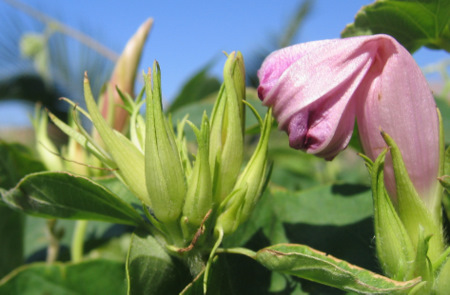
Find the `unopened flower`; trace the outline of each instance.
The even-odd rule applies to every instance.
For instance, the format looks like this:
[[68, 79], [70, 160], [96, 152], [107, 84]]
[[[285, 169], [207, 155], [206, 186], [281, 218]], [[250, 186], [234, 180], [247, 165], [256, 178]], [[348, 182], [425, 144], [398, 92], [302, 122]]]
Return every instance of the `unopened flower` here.
[[144, 46], [153, 23], [153, 19], [147, 19], [139, 28], [129, 41], [127, 43], [116, 64], [110, 79], [107, 84], [105, 91], [102, 94], [100, 100], [100, 106], [103, 117], [107, 120], [110, 126], [119, 131], [123, 132], [127, 122], [129, 115], [127, 111], [119, 106], [123, 104], [119, 94], [116, 90], [116, 87], [120, 89], [123, 93], [134, 97], [134, 86], [136, 78], [137, 69], [139, 64]]
[[[386, 35], [374, 35], [312, 42], [291, 46], [272, 53], [265, 61], [258, 73], [260, 84], [257, 92], [265, 105], [272, 106], [280, 128], [288, 133], [291, 146], [325, 158], [331, 159], [347, 146], [353, 131], [356, 117], [361, 141], [365, 153], [374, 161], [387, 145], [380, 134], [380, 129], [392, 137], [401, 151], [409, 175], [418, 193], [430, 209], [434, 211], [438, 183], [436, 179], [439, 172], [439, 127], [435, 103], [427, 82], [413, 58], [394, 38]], [[386, 157], [385, 175], [386, 185], [391, 197], [395, 200], [396, 196], [395, 183], [390, 155]]]

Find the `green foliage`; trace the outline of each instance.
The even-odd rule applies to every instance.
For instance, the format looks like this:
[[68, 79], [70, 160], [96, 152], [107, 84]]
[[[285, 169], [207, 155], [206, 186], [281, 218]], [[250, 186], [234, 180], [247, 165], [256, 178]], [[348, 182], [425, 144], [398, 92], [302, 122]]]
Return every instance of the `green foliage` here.
[[16, 185], [19, 180], [24, 176], [30, 173], [46, 170], [44, 166], [39, 160], [35, 158], [31, 150], [22, 145], [13, 143], [9, 144], [1, 140], [0, 141], [0, 188], [9, 189]]
[[414, 52], [423, 46], [435, 49], [443, 49], [450, 52], [450, 2], [447, 0], [438, 0], [434, 1], [424, 0], [379, 0], [369, 5], [362, 7], [360, 11], [356, 14], [354, 23], [347, 26], [341, 34], [343, 37], [347, 37], [361, 35], [382, 34], [387, 34], [392, 36], [396, 39], [411, 52]]
[[176, 97], [171, 103], [168, 109], [168, 112], [174, 112], [185, 106], [199, 102], [207, 97], [213, 93], [217, 92], [220, 88], [220, 83], [215, 77], [211, 77], [208, 73], [213, 63], [208, 63], [190, 78], [183, 86], [180, 92]]
[[408, 290], [415, 286], [420, 280], [419, 278], [405, 282], [397, 282], [352, 265], [345, 261], [336, 258], [303, 245], [284, 244], [280, 244], [265, 248], [257, 252], [254, 258], [270, 270], [283, 272], [342, 289], [362, 294], [373, 293], [390, 293], [402, 290]]
[[122, 262], [104, 260], [101, 259], [97, 260], [88, 260], [77, 264], [67, 263], [60, 263], [48, 264], [40, 263], [30, 264], [17, 269], [12, 273], [0, 281], [0, 294], [41, 295], [39, 294], [63, 295], [86, 294], [100, 294], [121, 295], [125, 293], [125, 268]]
[[24, 216], [19, 212], [14, 211], [7, 207], [0, 206], [0, 236], [2, 241], [0, 244], [0, 279], [9, 272], [23, 263], [23, 230]]
[[[6, 207], [0, 199], [0, 236], [2, 241], [0, 244], [0, 278], [23, 263], [23, 255], [24, 243], [23, 239], [24, 227], [24, 215], [20, 212], [15, 211], [10, 208]], [[18, 144], [9, 144], [0, 140], [0, 191], [14, 187], [19, 180], [27, 174], [45, 169], [43, 164], [35, 158], [31, 151], [25, 146]]]
[[39, 172], [41, 173], [30, 174], [21, 180], [17, 187], [8, 191], [2, 191], [2, 199], [11, 206], [28, 214], [50, 218], [83, 219], [99, 220], [124, 224], [138, 225], [142, 222], [142, 218], [130, 205], [126, 203], [111, 192], [88, 178], [77, 176], [62, 172]]
[[158, 243], [154, 237], [145, 232], [138, 231], [133, 234], [127, 260], [127, 267], [126, 267], [128, 283], [128, 295], [153, 294], [157, 295], [162, 294], [178, 294], [191, 279], [189, 275], [189, 271], [178, 261], [169, 255], [163, 247]]

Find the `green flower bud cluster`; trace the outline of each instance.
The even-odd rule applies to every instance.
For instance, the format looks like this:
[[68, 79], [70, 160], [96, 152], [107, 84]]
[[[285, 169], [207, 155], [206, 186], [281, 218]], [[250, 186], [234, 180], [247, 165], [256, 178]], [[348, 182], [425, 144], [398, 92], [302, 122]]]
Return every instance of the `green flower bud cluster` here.
[[[264, 121], [255, 113], [261, 124], [261, 137], [253, 154], [245, 168], [241, 171], [244, 158], [244, 143], [245, 119], [244, 110], [245, 88], [245, 72], [242, 54], [233, 52], [227, 56], [224, 71], [224, 80], [210, 118], [204, 113], [199, 128], [189, 121], [186, 117], [174, 127], [170, 119], [164, 115], [162, 106], [161, 75], [159, 65], [155, 61], [152, 71], [144, 75], [145, 89], [135, 100], [123, 93], [124, 108], [129, 114], [129, 138], [113, 129], [104, 118], [93, 98], [87, 75], [84, 82], [87, 113], [80, 109], [93, 124], [102, 141], [101, 145], [84, 131], [70, 134], [83, 146], [114, 171], [115, 175], [141, 200], [147, 212], [147, 216], [154, 229], [160, 233], [168, 247], [181, 255], [193, 249], [205, 249], [211, 246], [217, 237], [217, 233], [230, 234], [248, 218], [263, 190], [268, 174], [268, 140], [272, 123], [271, 111], [268, 112]], [[197, 150], [195, 155], [189, 154], [184, 131], [184, 126], [190, 126], [197, 138]], [[144, 118], [139, 111], [144, 102], [143, 95], [145, 91], [146, 116]]]

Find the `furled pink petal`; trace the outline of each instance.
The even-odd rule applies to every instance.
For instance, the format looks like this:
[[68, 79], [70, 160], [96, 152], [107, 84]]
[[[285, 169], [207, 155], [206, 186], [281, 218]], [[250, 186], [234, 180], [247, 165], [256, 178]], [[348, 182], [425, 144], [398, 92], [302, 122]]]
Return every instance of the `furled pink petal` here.
[[[439, 156], [438, 120], [434, 100], [426, 81], [412, 57], [395, 39], [386, 35], [374, 35], [332, 40], [317, 41], [291, 46], [275, 52], [267, 57], [258, 73], [260, 83], [258, 94], [265, 105], [273, 107], [274, 114], [279, 123], [279, 127], [288, 133], [291, 146], [328, 159], [332, 158], [347, 146], [353, 131], [355, 118], [357, 117], [360, 136], [365, 153], [374, 160], [386, 146], [380, 134], [381, 128], [392, 137], [402, 152], [406, 167], [414, 184], [420, 195], [426, 199], [433, 196], [437, 183]], [[386, 166], [386, 176], [388, 191], [395, 198], [395, 187], [391, 163], [388, 156]]]
[[[424, 201], [431, 207], [438, 184], [437, 179], [439, 171], [439, 126], [435, 102], [426, 80], [421, 71], [408, 51], [391, 37], [381, 36], [372, 41], [379, 49], [370, 72], [366, 76], [356, 94], [358, 103], [357, 112], [358, 127], [364, 151], [370, 158], [375, 159], [386, 145], [379, 132], [381, 128], [394, 139], [402, 154], [409, 175], [417, 191]], [[395, 197], [395, 184], [390, 156], [388, 156], [385, 172], [385, 182], [391, 197]]]
[[[107, 86], [109, 89], [102, 94], [102, 113], [105, 118], [108, 118], [109, 102], [117, 105], [114, 109], [114, 116], [112, 124], [114, 129], [123, 132], [128, 118], [128, 112], [119, 106], [123, 104], [121, 99], [115, 88], [117, 86], [123, 93], [127, 93], [133, 97], [134, 95], [134, 86], [137, 69], [139, 64], [142, 52], [149, 32], [153, 23], [153, 19], [150, 18], [145, 21], [127, 43], [123, 51], [116, 64]], [[111, 97], [113, 100], [109, 101]]]
[[369, 69], [376, 53], [375, 49], [371, 50], [366, 50], [359, 45], [365, 41], [361, 38], [352, 38], [343, 42], [339, 40], [328, 40], [305, 43], [285, 48], [275, 52], [266, 59], [258, 73], [260, 84], [258, 88], [258, 93], [264, 104], [268, 106], [272, 106], [280, 127], [288, 133], [291, 147], [305, 150], [310, 153], [329, 159], [333, 158], [338, 152], [346, 147], [351, 137], [355, 119], [355, 102], [351, 101], [355, 91]]

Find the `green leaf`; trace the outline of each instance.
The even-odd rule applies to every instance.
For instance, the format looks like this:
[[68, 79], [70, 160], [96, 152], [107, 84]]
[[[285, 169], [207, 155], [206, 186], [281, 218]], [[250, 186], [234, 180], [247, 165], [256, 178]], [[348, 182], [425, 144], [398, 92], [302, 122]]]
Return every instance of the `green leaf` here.
[[176, 260], [169, 255], [161, 245], [157, 242], [155, 238], [144, 232], [138, 231], [133, 234], [127, 260], [128, 295], [155, 294], [177, 294], [190, 282], [191, 278], [187, 269]]
[[23, 263], [23, 231], [24, 217], [22, 213], [14, 211], [7, 207], [0, 206], [0, 235], [1, 239], [0, 248], [0, 279], [2, 277]]
[[64, 263], [47, 264], [41, 263], [30, 264], [17, 269], [9, 275], [0, 281], [0, 294], [17, 295], [38, 295], [45, 294], [64, 295], [87, 294], [96, 294], [121, 295], [125, 293], [125, 271], [123, 263], [109, 260], [89, 260], [78, 264]]
[[371, 193], [368, 187], [355, 184], [346, 184], [342, 184], [326, 185], [317, 187], [307, 190], [296, 192], [275, 191], [273, 197], [275, 202], [274, 207], [281, 221], [292, 223], [305, 223], [319, 225], [344, 225], [356, 222], [371, 216], [373, 212]]
[[[373, 231], [373, 203], [369, 187], [352, 184], [338, 184], [332, 185], [328, 184], [303, 191], [296, 192], [272, 189], [267, 191], [258, 203], [253, 214], [248, 222], [239, 227], [235, 233], [224, 240], [224, 247], [231, 247], [244, 246], [251, 249], [260, 249], [276, 243], [290, 243], [305, 244], [373, 271], [380, 269], [374, 254]], [[259, 240], [254, 239], [258, 236]]]
[[380, 0], [364, 7], [356, 14], [354, 23], [348, 25], [341, 34], [342, 37], [347, 37], [360, 35], [381, 34], [387, 34], [392, 36], [398, 40], [401, 44], [411, 52], [413, 52], [424, 46], [435, 49], [443, 49], [450, 52], [450, 1], [446, 0]]
[[396, 291], [407, 290], [413, 287], [420, 282], [420, 278], [405, 282], [398, 282], [369, 271], [350, 264], [347, 262], [336, 258], [303, 245], [289, 244], [278, 244], [263, 249], [257, 252], [254, 259], [272, 271], [277, 271], [289, 274], [345, 290], [362, 294], [371, 293], [391, 293]]
[[145, 214], [142, 203], [128, 188], [121, 180], [116, 177], [106, 177], [104, 178], [99, 178], [95, 179], [95, 182], [108, 189], [109, 191], [114, 192], [114, 194], [135, 209], [141, 216]]
[[[23, 263], [23, 252], [24, 247], [23, 242], [24, 222], [24, 218], [23, 214], [5, 206], [0, 198], [0, 235], [1, 239], [0, 248], [0, 278]], [[28, 173], [45, 170], [44, 164], [37, 160], [29, 149], [21, 144], [9, 143], [0, 140], [0, 188], [9, 189], [16, 185], [18, 181]], [[7, 191], [0, 189], [0, 195]]]
[[16, 187], [8, 191], [1, 192], [3, 200], [11, 206], [31, 215], [50, 218], [81, 219], [90, 219], [132, 225], [139, 225], [143, 221], [139, 214], [129, 205], [117, 197], [111, 192], [98, 184], [87, 178], [63, 172], [41, 172], [28, 175], [22, 179]]
[[0, 187], [7, 189], [11, 188], [16, 185], [19, 180], [27, 174], [40, 171], [46, 170], [44, 165], [39, 160], [35, 158], [31, 151], [27, 147], [20, 144], [12, 143], [7, 143], [1, 140], [0, 141]]

